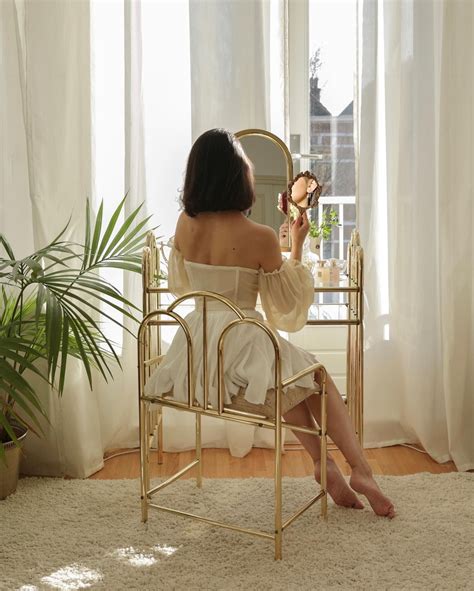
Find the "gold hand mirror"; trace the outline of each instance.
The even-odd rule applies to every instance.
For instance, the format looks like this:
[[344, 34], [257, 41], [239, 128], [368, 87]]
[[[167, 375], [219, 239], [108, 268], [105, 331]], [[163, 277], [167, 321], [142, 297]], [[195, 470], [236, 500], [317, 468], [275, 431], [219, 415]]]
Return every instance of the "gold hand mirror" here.
[[287, 199], [293, 206], [297, 208], [300, 214], [307, 210], [317, 206], [322, 190], [322, 188], [316, 176], [309, 171], [305, 171], [295, 176], [294, 178], [288, 186], [288, 190]]

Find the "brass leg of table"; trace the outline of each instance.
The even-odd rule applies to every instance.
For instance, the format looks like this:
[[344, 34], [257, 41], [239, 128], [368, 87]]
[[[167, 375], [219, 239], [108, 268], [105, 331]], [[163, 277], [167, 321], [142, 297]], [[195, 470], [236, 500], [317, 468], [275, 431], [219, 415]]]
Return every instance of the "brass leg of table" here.
[[157, 464], [163, 464], [163, 407], [160, 405], [157, 410], [156, 438], [157, 452]]
[[196, 437], [196, 446], [195, 444], [196, 452], [196, 460], [198, 460], [198, 463], [196, 467], [197, 471], [196, 480], [196, 484], [198, 488], [202, 488], [202, 456], [201, 433], [201, 415], [197, 412], [195, 417]]
[[320, 439], [321, 441], [321, 489], [324, 490], [324, 495], [321, 499], [321, 515], [325, 521], [327, 518], [327, 401], [326, 378], [326, 373], [324, 373], [324, 378], [321, 399], [321, 408], [322, 422], [321, 426], [322, 434]]
[[363, 328], [362, 323], [358, 326], [358, 373], [357, 396], [357, 407], [358, 411], [357, 414], [358, 422], [357, 426], [359, 439], [361, 447], [363, 447], [363, 425], [364, 421], [363, 402], [363, 354]]
[[148, 518], [148, 501], [147, 497], [148, 483], [148, 461], [149, 457], [148, 450], [149, 443], [148, 434], [148, 424], [147, 407], [146, 403], [140, 400], [139, 416], [140, 420], [140, 474], [141, 496], [141, 504], [142, 522], [146, 522]]
[[[275, 560], [282, 560], [282, 476], [281, 462], [282, 450], [282, 437], [281, 416], [277, 414], [275, 433], [275, 535], [275, 552], [274, 556]], [[277, 405], [277, 412], [280, 412], [280, 405]]]

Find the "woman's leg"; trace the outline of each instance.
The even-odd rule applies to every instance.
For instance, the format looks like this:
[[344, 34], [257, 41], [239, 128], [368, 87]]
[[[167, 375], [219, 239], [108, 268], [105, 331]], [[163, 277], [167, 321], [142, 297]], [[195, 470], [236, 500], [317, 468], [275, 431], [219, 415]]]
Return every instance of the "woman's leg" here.
[[[363, 505], [355, 494], [351, 489], [332, 458], [328, 454], [327, 463], [327, 488], [328, 492], [335, 503], [342, 506], [358, 508], [363, 508]], [[308, 452], [313, 460], [315, 468], [315, 478], [320, 483], [320, 465], [321, 451], [320, 440], [318, 436], [313, 435], [297, 431], [293, 431], [296, 436]], [[292, 424], [301, 426], [314, 427], [314, 423], [313, 418], [304, 401], [303, 401], [286, 413], [284, 416], [285, 421]]]
[[[346, 458], [352, 470], [350, 484], [353, 489], [366, 496], [376, 514], [391, 517], [396, 514], [392, 502], [382, 492], [373, 478], [372, 471], [365, 457], [356, 434], [346, 406], [331, 377], [327, 375], [326, 389], [327, 393], [327, 428], [329, 436]], [[321, 417], [321, 397], [317, 395], [312, 395], [304, 401], [319, 425]]]

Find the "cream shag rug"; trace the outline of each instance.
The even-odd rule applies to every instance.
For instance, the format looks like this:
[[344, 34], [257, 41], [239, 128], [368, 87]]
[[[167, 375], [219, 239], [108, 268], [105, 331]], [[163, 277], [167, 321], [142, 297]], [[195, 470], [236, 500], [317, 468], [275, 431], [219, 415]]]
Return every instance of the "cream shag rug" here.
[[[274, 562], [271, 541], [215, 527], [186, 518], [151, 510], [148, 525], [141, 524], [137, 480], [91, 481], [28, 478], [20, 480], [18, 492], [0, 503], [0, 589], [11, 591], [98, 589], [118, 590], [221, 589], [296, 590], [357, 589], [366, 590], [473, 589], [473, 509], [474, 475], [466, 473], [434, 475], [423, 473], [404, 477], [380, 476], [376, 479], [396, 504], [399, 515], [392, 521], [374, 515], [368, 507], [363, 510], [339, 508], [329, 501], [327, 524], [320, 518], [318, 502], [287, 529], [284, 535], [283, 562]], [[197, 490], [193, 479], [174, 483], [158, 495], [159, 502], [204, 514], [214, 508], [219, 518], [271, 531], [273, 481], [269, 479], [204, 480], [203, 490]], [[312, 478], [284, 478], [284, 505], [287, 514], [308, 499], [315, 490]]]

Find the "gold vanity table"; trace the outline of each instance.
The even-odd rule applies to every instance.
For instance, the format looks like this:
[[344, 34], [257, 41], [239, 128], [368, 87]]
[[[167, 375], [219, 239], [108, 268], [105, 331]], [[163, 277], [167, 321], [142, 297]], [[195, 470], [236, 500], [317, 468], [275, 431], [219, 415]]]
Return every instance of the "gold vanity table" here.
[[[311, 171], [302, 169], [295, 175], [296, 162], [284, 141], [272, 133], [262, 129], [245, 129], [235, 134], [254, 167], [256, 202], [251, 211], [250, 218], [257, 222], [272, 227], [280, 237], [281, 252], [287, 252], [291, 250], [289, 233], [281, 235], [280, 226], [283, 222], [290, 223], [291, 219], [304, 210], [311, 211], [316, 205], [325, 188]], [[353, 230], [347, 252], [347, 275], [336, 284], [327, 284], [315, 287], [315, 302], [309, 312], [307, 326], [347, 326], [346, 367], [346, 393], [345, 400], [361, 445], [363, 441], [363, 253], [358, 232]], [[334, 298], [340, 301], [336, 304], [328, 304], [322, 303], [325, 293], [339, 294]]]
[[[341, 277], [340, 282], [315, 287], [315, 304], [310, 308], [307, 326], [347, 326], [346, 365], [346, 395], [343, 396], [360, 442], [363, 447], [363, 250], [360, 244], [359, 233], [354, 229], [348, 249], [347, 260], [347, 275]], [[343, 302], [334, 304], [319, 303], [320, 295], [324, 293], [334, 293], [342, 296]]]

